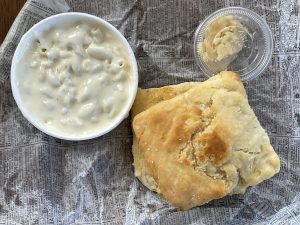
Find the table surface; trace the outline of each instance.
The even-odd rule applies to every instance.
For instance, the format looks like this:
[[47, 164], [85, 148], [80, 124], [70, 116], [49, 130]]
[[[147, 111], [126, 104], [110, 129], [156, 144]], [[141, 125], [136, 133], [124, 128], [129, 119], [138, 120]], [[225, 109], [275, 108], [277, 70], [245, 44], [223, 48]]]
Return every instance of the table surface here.
[[18, 13], [26, 1], [27, 0], [0, 0], [0, 13], [1, 17], [0, 22], [0, 43], [2, 43], [9, 29]]

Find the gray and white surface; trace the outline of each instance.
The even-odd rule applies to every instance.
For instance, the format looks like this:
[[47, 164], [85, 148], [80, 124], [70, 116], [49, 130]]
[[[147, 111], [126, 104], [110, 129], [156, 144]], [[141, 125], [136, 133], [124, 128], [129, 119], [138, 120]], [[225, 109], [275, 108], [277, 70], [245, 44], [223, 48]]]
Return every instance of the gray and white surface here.
[[[157, 224], [227, 224], [243, 225], [252, 224], [300, 224], [300, 11], [300, 2], [295, 0], [220, 1], [210, 0], [179, 0], [171, 1], [149, 0], [65, 0], [29, 0], [21, 11], [0, 49], [0, 224], [87, 224], [91, 225], [100, 224], [152, 225]], [[90, 141], [78, 142], [63, 141], [47, 136], [29, 124], [19, 111], [12, 96], [9, 79], [11, 59], [20, 38], [33, 24], [51, 15], [67, 11], [78, 11], [90, 13], [106, 19], [119, 29], [130, 43], [138, 59], [140, 79], [139, 86], [144, 88], [175, 84], [186, 81], [202, 81], [206, 79], [197, 66], [193, 58], [193, 36], [198, 23], [215, 10], [230, 6], [241, 6], [251, 9], [264, 17], [272, 29], [275, 39], [275, 49], [270, 66], [260, 77], [245, 84], [249, 95], [249, 101], [263, 126], [267, 131], [275, 150], [280, 156], [282, 165], [280, 173], [259, 185], [248, 189], [245, 195], [228, 197], [182, 212], [172, 207], [164, 200], [148, 190], [134, 177], [131, 150], [132, 136], [129, 118], [113, 131], [104, 136]]]

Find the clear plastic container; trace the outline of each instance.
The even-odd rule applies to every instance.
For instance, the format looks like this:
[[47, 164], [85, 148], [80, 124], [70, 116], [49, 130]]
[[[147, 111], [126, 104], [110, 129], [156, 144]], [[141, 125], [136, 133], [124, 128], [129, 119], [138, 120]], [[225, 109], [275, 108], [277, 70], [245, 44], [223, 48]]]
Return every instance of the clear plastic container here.
[[216, 11], [206, 18], [198, 27], [195, 33], [194, 52], [197, 63], [206, 76], [210, 77], [219, 72], [218, 66], [214, 67], [208, 66], [201, 56], [199, 48], [200, 43], [204, 40], [206, 31], [211, 22], [221, 17], [230, 15], [241, 23], [246, 29], [243, 47], [234, 60], [228, 65], [227, 69], [239, 73], [243, 81], [248, 81], [257, 77], [266, 69], [271, 59], [273, 51], [273, 38], [271, 30], [265, 20], [257, 14], [250, 10], [240, 7], [229, 7]]

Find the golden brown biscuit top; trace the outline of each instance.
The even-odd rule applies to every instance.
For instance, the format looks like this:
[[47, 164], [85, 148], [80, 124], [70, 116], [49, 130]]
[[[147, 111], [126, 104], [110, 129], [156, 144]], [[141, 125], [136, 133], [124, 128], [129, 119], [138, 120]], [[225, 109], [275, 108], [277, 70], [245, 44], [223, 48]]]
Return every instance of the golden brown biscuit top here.
[[[174, 205], [184, 210], [203, 204], [213, 199], [220, 198], [230, 193], [242, 193], [248, 185], [254, 185], [271, 176], [279, 170], [279, 161], [270, 144], [267, 135], [261, 127], [248, 103], [244, 88], [237, 74], [230, 72], [223, 72], [203, 83], [191, 84], [192, 88], [187, 89], [188, 84], [184, 84], [181, 88], [177, 88], [177, 93], [184, 93], [176, 96], [176, 91], [171, 91], [157, 102], [157, 95], [152, 93], [149, 97], [138, 97], [133, 109], [133, 114], [140, 112], [133, 118], [133, 128], [136, 139], [134, 146], [135, 170], [143, 183], [162, 195]], [[154, 93], [162, 93], [168, 89], [164, 88]]]

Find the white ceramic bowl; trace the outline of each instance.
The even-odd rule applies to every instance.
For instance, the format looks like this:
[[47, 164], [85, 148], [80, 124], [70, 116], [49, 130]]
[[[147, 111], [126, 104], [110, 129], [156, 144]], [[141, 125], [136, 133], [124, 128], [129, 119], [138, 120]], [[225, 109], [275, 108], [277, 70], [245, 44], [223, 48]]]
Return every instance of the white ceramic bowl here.
[[[11, 66], [11, 87], [14, 98], [20, 110], [26, 119], [37, 128], [43, 132], [51, 136], [62, 139], [75, 141], [84, 140], [95, 138], [105, 134], [109, 132], [119, 125], [128, 115], [134, 101], [136, 95], [138, 84], [138, 72], [136, 60], [133, 52], [129, 44], [122, 34], [112, 25], [104, 20], [92, 15], [83, 13], [71, 12], [69, 13], [64, 13], [52, 16], [45, 19], [34, 25], [21, 39], [14, 54]], [[32, 115], [22, 100], [18, 86], [17, 78], [18, 76], [16, 68], [17, 63], [19, 63], [28, 47], [28, 43], [34, 38], [48, 29], [57, 25], [63, 22], [70, 22], [80, 20], [81, 22], [94, 23], [104, 27], [114, 33], [126, 50], [132, 66], [132, 79], [130, 90], [129, 98], [127, 103], [120, 113], [111, 124], [104, 128], [100, 128], [95, 132], [87, 134], [76, 135], [68, 135], [61, 132], [56, 132], [49, 128], [37, 118]]]

